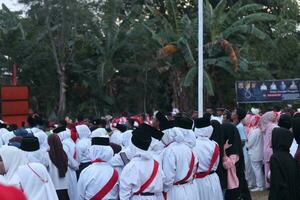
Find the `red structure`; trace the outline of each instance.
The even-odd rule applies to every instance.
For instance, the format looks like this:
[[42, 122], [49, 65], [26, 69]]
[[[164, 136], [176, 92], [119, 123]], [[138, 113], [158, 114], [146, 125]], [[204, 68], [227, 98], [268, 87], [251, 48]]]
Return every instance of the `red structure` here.
[[14, 85], [10, 86], [2, 86], [1, 89], [1, 116], [3, 121], [9, 124], [15, 124], [19, 127], [21, 127], [23, 122], [27, 121], [26, 120], [29, 109], [29, 105], [28, 101], [29, 97], [29, 91], [27, 86], [19, 86]]

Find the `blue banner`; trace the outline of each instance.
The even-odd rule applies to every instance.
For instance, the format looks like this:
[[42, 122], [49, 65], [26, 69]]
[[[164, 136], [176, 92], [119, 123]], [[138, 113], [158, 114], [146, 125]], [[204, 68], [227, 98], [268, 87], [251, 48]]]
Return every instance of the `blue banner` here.
[[300, 79], [289, 79], [285, 80], [277, 80], [255, 81], [236, 81], [236, 98], [238, 103], [263, 103], [272, 102], [291, 101], [300, 100]]

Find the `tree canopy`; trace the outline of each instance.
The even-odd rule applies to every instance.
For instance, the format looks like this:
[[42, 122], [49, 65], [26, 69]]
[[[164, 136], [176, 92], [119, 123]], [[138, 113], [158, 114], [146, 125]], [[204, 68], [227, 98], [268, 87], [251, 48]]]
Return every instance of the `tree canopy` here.
[[[169, 111], [173, 106], [187, 112], [197, 109], [197, 79], [198, 31], [197, 0], [109, 0], [105, 1], [87, 0], [18, 0], [28, 6], [28, 10], [21, 12], [12, 12], [3, 4], [0, 10], [0, 44], [1, 76], [2, 84], [10, 84], [8, 77], [13, 62], [18, 65], [18, 83], [30, 86], [31, 108], [48, 116], [62, 116], [66, 114], [74, 115], [80, 113], [102, 115], [108, 113], [118, 113], [122, 112], [137, 113], [148, 112], [157, 109]], [[204, 72], [205, 106], [230, 106], [235, 104], [234, 86], [235, 80], [256, 80], [284, 78], [295, 78], [300, 76], [300, 64], [299, 5], [293, 0], [256, 1], [252, 0], [204, 0]]]

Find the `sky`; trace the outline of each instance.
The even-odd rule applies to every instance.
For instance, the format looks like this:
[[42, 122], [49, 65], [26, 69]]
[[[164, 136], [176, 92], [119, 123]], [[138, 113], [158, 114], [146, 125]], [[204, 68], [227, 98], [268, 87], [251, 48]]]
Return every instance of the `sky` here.
[[17, 11], [22, 10], [25, 6], [19, 3], [18, 4], [18, 0], [0, 0], [0, 4], [1, 6], [3, 2], [9, 9], [13, 11]]

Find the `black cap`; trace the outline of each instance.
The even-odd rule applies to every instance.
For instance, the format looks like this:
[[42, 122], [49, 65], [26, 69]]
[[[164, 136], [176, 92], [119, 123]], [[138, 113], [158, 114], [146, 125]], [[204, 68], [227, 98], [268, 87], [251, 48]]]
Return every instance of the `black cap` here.
[[148, 134], [153, 138], [158, 139], [156, 140], [161, 140], [164, 134], [163, 132], [149, 125], [144, 123], [145, 124], [140, 125], [140, 128], [144, 130], [144, 133]]
[[177, 127], [185, 129], [192, 129], [193, 123], [194, 122], [190, 119], [186, 117], [176, 117], [174, 123], [174, 127]]
[[53, 130], [54, 131], [52, 132], [57, 134], [61, 132], [66, 131], [66, 126], [61, 126], [56, 128]]
[[5, 128], [6, 129], [7, 128], [7, 124], [3, 123], [0, 123], [0, 128]]
[[151, 140], [151, 135], [145, 126], [140, 126], [132, 132], [132, 136], [131, 140], [134, 145], [139, 148], [143, 150], [147, 151], [151, 143], [152, 139]]
[[240, 108], [238, 108], [236, 109], [236, 113], [238, 116], [238, 120], [241, 121], [245, 118], [247, 114], [246, 111]]
[[30, 152], [39, 150], [40, 148], [39, 142], [37, 137], [31, 136], [25, 136], [27, 137], [23, 137], [23, 140], [22, 138], [20, 149], [22, 149], [24, 151]]
[[206, 118], [202, 117], [204, 118], [199, 118], [195, 119], [195, 125], [194, 123], [195, 127], [196, 128], [202, 128], [207, 127], [211, 125], [210, 123], [210, 119]]
[[121, 132], [123, 133], [124, 132], [127, 130], [127, 126], [123, 124], [117, 124], [116, 126], [116, 130], [117, 129]]
[[279, 119], [278, 124], [278, 126], [283, 128], [290, 129], [292, 125], [292, 117], [290, 115], [286, 114], [282, 114]]
[[156, 118], [159, 122], [159, 127], [161, 131], [165, 130], [170, 128], [170, 125], [168, 120], [165, 115], [162, 114], [164, 113], [158, 112], [157, 112], [155, 116]]
[[94, 119], [92, 122], [93, 125], [100, 125], [101, 121], [100, 119]]
[[110, 146], [109, 138], [107, 137], [93, 137], [92, 140], [92, 145], [99, 145], [106, 146]]

